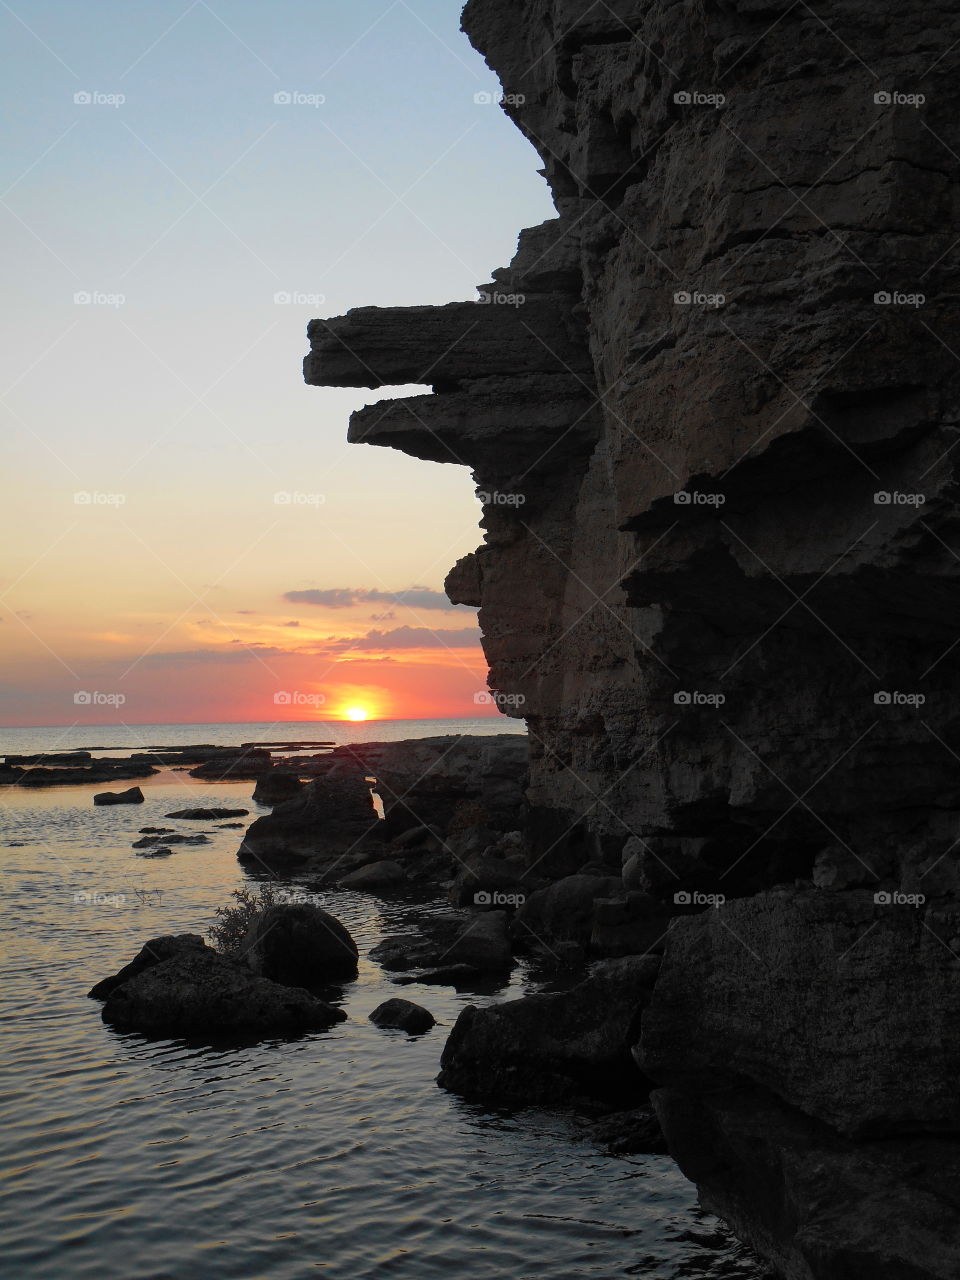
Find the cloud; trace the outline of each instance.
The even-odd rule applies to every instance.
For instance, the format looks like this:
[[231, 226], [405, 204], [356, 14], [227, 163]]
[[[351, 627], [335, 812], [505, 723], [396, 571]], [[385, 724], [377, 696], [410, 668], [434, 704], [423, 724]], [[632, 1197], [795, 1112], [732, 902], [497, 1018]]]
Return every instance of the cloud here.
[[[196, 663], [238, 663], [251, 661], [267, 657], [290, 657], [289, 651], [271, 646], [263, 646], [254, 644], [236, 649], [198, 649], [148, 654], [139, 659], [141, 663], [153, 665], [188, 665]], [[244, 642], [233, 640], [230, 644], [241, 644]]]
[[449, 648], [473, 647], [480, 644], [480, 632], [478, 628], [447, 629], [433, 630], [428, 628], [403, 626], [386, 631], [373, 629], [360, 638], [335, 641], [333, 647], [347, 650], [368, 649], [378, 650], [399, 649]]
[[285, 627], [298, 627], [302, 624], [297, 620], [292, 620], [281, 624]]
[[283, 600], [293, 603], [303, 603], [326, 608], [348, 608], [369, 603], [379, 603], [404, 606], [420, 609], [450, 611], [466, 607], [453, 604], [444, 593], [420, 586], [414, 586], [398, 592], [388, 592], [377, 589], [345, 588], [313, 589], [284, 592]]

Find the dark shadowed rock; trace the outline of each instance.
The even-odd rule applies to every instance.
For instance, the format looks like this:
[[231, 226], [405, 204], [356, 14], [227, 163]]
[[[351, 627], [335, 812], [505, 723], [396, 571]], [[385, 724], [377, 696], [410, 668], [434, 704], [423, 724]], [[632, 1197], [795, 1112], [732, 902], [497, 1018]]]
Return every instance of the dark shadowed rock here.
[[960, 1044], [954, 1030], [960, 1025], [960, 980], [954, 942], [960, 935], [960, 908], [954, 904], [935, 911], [908, 905], [877, 905], [870, 891], [825, 892], [811, 890], [761, 894], [675, 921], [670, 930], [660, 978], [643, 1026], [643, 1067], [656, 1081], [697, 1091], [749, 1081], [846, 1135], [867, 1137], [919, 1131], [960, 1133]]
[[136, 849], [150, 848], [159, 845], [196, 845], [209, 843], [210, 837], [202, 833], [191, 834], [174, 833], [170, 834], [144, 836], [134, 842], [132, 847]]
[[369, 1015], [369, 1019], [379, 1027], [400, 1029], [411, 1034], [420, 1034], [434, 1027], [436, 1020], [427, 1009], [410, 1001], [399, 998], [391, 998], [377, 1006]]
[[318, 906], [308, 904], [279, 904], [266, 908], [255, 917], [244, 938], [241, 950], [251, 971], [278, 982], [315, 987], [355, 977], [357, 972], [358, 949], [349, 932], [341, 922]]
[[134, 786], [122, 792], [106, 792], [94, 794], [93, 805], [100, 806], [141, 803], [145, 800], [140, 786]]
[[340, 887], [369, 892], [387, 891], [404, 886], [407, 882], [407, 876], [403, 867], [395, 861], [381, 860], [366, 865], [340, 878]]
[[655, 959], [628, 957], [598, 963], [587, 979], [567, 992], [534, 995], [484, 1008], [469, 1006], [461, 1012], [444, 1048], [438, 1084], [466, 1096], [529, 1105], [566, 1102], [587, 1095], [609, 1103], [619, 1099], [638, 1101], [645, 1096], [644, 1082], [631, 1054], [642, 1011], [648, 1001], [659, 963]]
[[283, 767], [275, 767], [259, 776], [251, 798], [258, 804], [273, 806], [290, 799], [301, 791], [305, 785], [295, 773]]
[[249, 810], [242, 808], [187, 808], [164, 815], [170, 819], [199, 820], [210, 820], [244, 816], [248, 814]]
[[253, 975], [248, 969], [208, 949], [185, 951], [150, 967], [116, 987], [108, 997], [102, 1013], [104, 1021], [122, 1030], [136, 1030], [148, 1035], [201, 1037], [296, 1034], [326, 1028], [346, 1017], [343, 1011], [321, 1000], [302, 988], [284, 985]]
[[512, 951], [507, 933], [507, 918], [504, 911], [496, 910], [487, 912], [474, 913], [438, 958], [437, 963], [454, 964], [467, 964], [484, 971], [495, 971], [509, 969], [513, 963]]
[[532, 941], [571, 941], [588, 944], [593, 928], [594, 904], [599, 899], [607, 899], [620, 894], [622, 887], [619, 877], [588, 875], [570, 875], [530, 894], [517, 913], [515, 931], [518, 941], [528, 938]]
[[612, 1153], [621, 1155], [640, 1154], [666, 1154], [668, 1149], [655, 1109], [650, 1106], [612, 1113], [592, 1123], [589, 1130], [592, 1139]]
[[140, 850], [136, 854], [137, 857], [146, 858], [163, 858], [171, 856], [173, 851], [168, 847], [160, 845]]
[[147, 941], [135, 957], [115, 974], [98, 982], [88, 993], [91, 998], [103, 1000], [126, 981], [152, 966], [184, 953], [209, 950], [203, 938], [199, 935], [187, 934], [161, 936]]

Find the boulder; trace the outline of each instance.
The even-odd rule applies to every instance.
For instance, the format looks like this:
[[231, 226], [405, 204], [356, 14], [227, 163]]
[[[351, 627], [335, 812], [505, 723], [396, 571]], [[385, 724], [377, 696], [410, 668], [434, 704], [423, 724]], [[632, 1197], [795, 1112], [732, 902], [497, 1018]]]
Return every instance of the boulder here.
[[270, 867], [341, 858], [349, 850], [357, 849], [369, 842], [378, 844], [382, 839], [381, 823], [373, 807], [370, 789], [361, 767], [348, 764], [341, 776], [330, 773], [306, 785], [298, 794], [276, 805], [271, 813], [257, 818], [245, 832], [238, 856], [242, 860]]
[[458, 873], [447, 895], [454, 906], [501, 907], [506, 906], [515, 907], [522, 905], [529, 889], [523, 878], [523, 861], [498, 857], [494, 849], [490, 854], [472, 858]]
[[438, 958], [438, 963], [442, 961], [448, 964], [467, 964], [484, 971], [495, 971], [509, 969], [513, 963], [512, 951], [507, 933], [505, 912], [497, 910], [472, 914], [464, 927]]
[[304, 784], [296, 774], [290, 770], [282, 767], [274, 767], [258, 777], [253, 793], [252, 798], [259, 805], [274, 806], [292, 798], [303, 790]]
[[94, 794], [93, 800], [94, 806], [101, 806], [125, 804], [136, 804], [143, 803], [144, 797], [140, 786], [134, 786], [122, 792], [106, 792]]
[[277, 982], [314, 987], [356, 977], [358, 956], [357, 945], [344, 925], [332, 915], [314, 904], [279, 904], [264, 908], [253, 920], [244, 938], [241, 949], [251, 971]]
[[648, 1002], [659, 962], [645, 956], [598, 962], [587, 979], [568, 991], [533, 995], [483, 1008], [469, 1005], [460, 1014], [442, 1053], [439, 1085], [466, 1096], [522, 1105], [558, 1104], [590, 1096], [610, 1104], [617, 1099], [637, 1103], [646, 1096], [646, 1084], [630, 1052], [638, 1034], [640, 1014]]
[[149, 1035], [202, 1037], [297, 1034], [326, 1028], [346, 1017], [343, 1011], [300, 988], [284, 985], [253, 975], [249, 970], [210, 949], [185, 950], [127, 979], [109, 994], [102, 1015], [104, 1021], [122, 1030], [135, 1030]]
[[589, 942], [593, 927], [594, 904], [596, 900], [619, 896], [622, 892], [622, 884], [619, 876], [573, 875], [564, 877], [545, 888], [532, 892], [520, 908], [516, 916], [515, 933], [519, 940], [549, 942], [553, 940], [572, 941], [585, 945]]
[[394, 889], [404, 885], [407, 881], [406, 872], [400, 864], [389, 860], [380, 860], [366, 865], [340, 878], [339, 885], [343, 888], [372, 892]]
[[249, 810], [242, 808], [187, 808], [164, 815], [170, 819], [197, 820], [211, 820], [244, 816], [248, 814]]
[[391, 998], [382, 1003], [369, 1014], [369, 1020], [383, 1028], [393, 1028], [405, 1031], [411, 1034], [420, 1034], [434, 1027], [436, 1020], [427, 1009], [410, 1001], [399, 998]]
[[137, 851], [136, 856], [146, 858], [162, 858], [172, 856], [172, 851], [169, 847], [161, 846], [156, 846]]
[[192, 934], [158, 936], [146, 942], [135, 957], [115, 974], [98, 982], [88, 993], [89, 997], [96, 999], [105, 999], [118, 987], [131, 978], [151, 967], [171, 958], [185, 953], [208, 950], [207, 944], [201, 936]]

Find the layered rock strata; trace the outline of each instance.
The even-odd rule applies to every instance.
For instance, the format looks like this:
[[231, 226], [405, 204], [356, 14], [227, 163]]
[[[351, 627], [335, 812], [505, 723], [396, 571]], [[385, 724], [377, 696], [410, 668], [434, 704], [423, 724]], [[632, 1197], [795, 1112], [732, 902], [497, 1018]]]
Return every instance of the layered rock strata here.
[[[709, 1201], [789, 1277], [960, 1275], [960, 1252], [942, 1217], [956, 1198], [956, 1114], [950, 1102], [960, 1037], [956, 1016], [960, 726], [956, 658], [960, 618], [957, 464], [960, 331], [956, 304], [959, 128], [951, 91], [960, 45], [957, 7], [839, 0], [825, 12], [787, 0], [668, 4], [653, 0], [470, 0], [463, 27], [503, 81], [506, 111], [541, 154], [559, 217], [521, 235], [517, 257], [481, 288], [481, 305], [357, 311], [311, 324], [306, 380], [319, 385], [431, 384], [434, 394], [370, 406], [352, 417], [350, 439], [471, 467], [484, 500], [485, 545], [450, 571], [450, 598], [479, 607], [492, 688], [526, 718], [530, 735], [528, 861], [538, 874], [566, 875], [590, 863], [617, 873], [628, 855], [632, 893], [687, 915], [672, 926], [638, 1054], [645, 1073], [661, 1083], [660, 1114], [673, 1149]], [[946, 1170], [933, 1191], [929, 1160]]]

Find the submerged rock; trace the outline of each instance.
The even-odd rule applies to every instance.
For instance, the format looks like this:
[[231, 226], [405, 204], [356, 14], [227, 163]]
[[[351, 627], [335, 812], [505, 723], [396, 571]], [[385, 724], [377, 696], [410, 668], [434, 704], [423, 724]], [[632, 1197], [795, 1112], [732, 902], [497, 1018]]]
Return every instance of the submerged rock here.
[[370, 1020], [380, 1027], [400, 1029], [412, 1034], [420, 1034], [435, 1026], [436, 1020], [427, 1009], [408, 1000], [397, 998], [391, 998], [379, 1005], [368, 1015]]
[[640, 1014], [648, 1002], [659, 962], [645, 956], [598, 962], [588, 978], [567, 992], [532, 995], [483, 1008], [468, 1005], [460, 1014], [443, 1051], [438, 1084], [462, 1095], [520, 1105], [555, 1104], [590, 1097], [610, 1105], [618, 1099], [637, 1102], [646, 1096], [646, 1084], [630, 1052], [639, 1031]]
[[248, 815], [249, 810], [242, 808], [221, 808], [217, 807], [209, 808], [187, 808], [164, 815], [170, 819], [199, 820], [210, 820], [228, 818]]
[[134, 842], [132, 848], [141, 849], [159, 845], [196, 845], [209, 843], [210, 837], [202, 833], [190, 834], [174, 833], [144, 836]]

